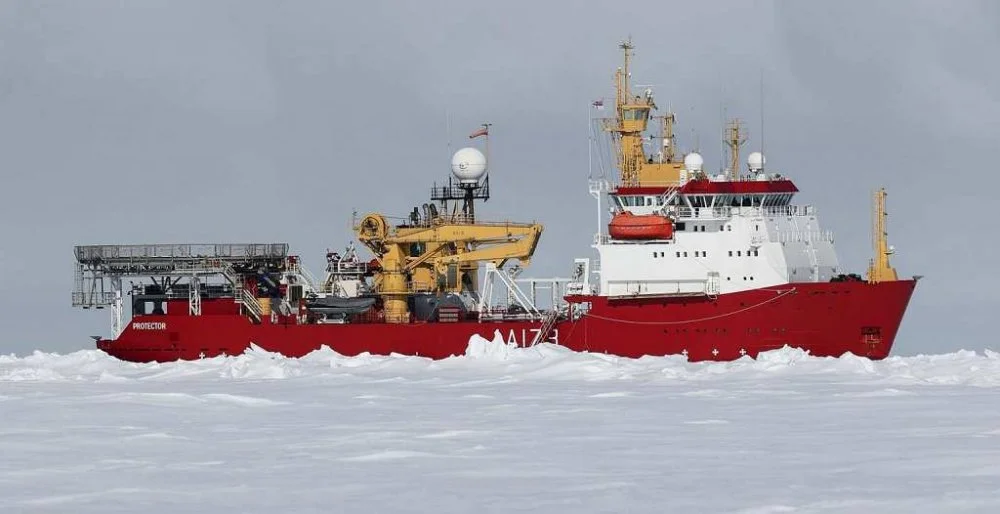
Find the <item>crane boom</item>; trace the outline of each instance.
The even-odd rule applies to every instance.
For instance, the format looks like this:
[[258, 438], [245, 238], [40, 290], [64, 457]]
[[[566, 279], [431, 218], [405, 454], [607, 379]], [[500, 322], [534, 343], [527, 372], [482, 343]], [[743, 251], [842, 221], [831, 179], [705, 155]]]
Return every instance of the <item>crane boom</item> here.
[[384, 299], [386, 319], [391, 322], [405, 323], [409, 318], [408, 297], [416, 292], [454, 293], [475, 292], [479, 263], [490, 262], [500, 268], [510, 260], [518, 260], [525, 266], [529, 264], [544, 227], [537, 223], [492, 222], [464, 222], [437, 217], [422, 225], [390, 227], [384, 216], [374, 213], [365, 216], [355, 229], [359, 240], [375, 254], [381, 265], [375, 279], [379, 293]]

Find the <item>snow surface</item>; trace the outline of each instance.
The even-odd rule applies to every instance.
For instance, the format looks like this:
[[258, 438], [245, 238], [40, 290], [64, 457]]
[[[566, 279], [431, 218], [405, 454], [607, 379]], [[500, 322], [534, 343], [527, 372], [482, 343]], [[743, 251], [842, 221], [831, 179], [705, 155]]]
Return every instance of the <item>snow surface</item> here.
[[992, 351], [891, 358], [876, 363], [859, 357], [816, 358], [788, 348], [729, 363], [688, 363], [679, 357], [630, 359], [572, 352], [549, 344], [523, 350], [474, 337], [465, 356], [439, 361], [399, 356], [341, 356], [328, 350], [289, 360], [257, 349], [243, 356], [164, 364], [125, 364], [94, 350], [62, 355], [37, 352], [27, 357], [0, 356], [0, 512], [132, 513], [219, 512], [366, 512], [576, 512], [1000, 512], [1000, 355]]

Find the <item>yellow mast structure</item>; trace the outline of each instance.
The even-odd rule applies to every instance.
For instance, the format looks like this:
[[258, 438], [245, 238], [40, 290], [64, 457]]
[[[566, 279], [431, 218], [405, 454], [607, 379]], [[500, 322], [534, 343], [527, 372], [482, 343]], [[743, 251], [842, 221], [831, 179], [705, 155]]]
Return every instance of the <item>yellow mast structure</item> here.
[[740, 147], [746, 143], [747, 139], [742, 131], [742, 125], [740, 119], [733, 119], [728, 125], [726, 129], [726, 144], [730, 150], [730, 180], [735, 181], [739, 180], [740, 152]]
[[676, 120], [674, 113], [670, 112], [660, 118], [662, 122], [661, 137], [664, 156], [663, 162], [668, 163], [674, 162], [676, 155], [676, 148], [674, 139], [673, 126]]
[[630, 41], [624, 41], [619, 46], [623, 53], [623, 66], [615, 72], [616, 98], [615, 118], [603, 119], [604, 129], [611, 133], [618, 157], [619, 179], [618, 187], [639, 187], [648, 186], [669, 187], [679, 184], [681, 163], [674, 162], [676, 157], [673, 134], [673, 127], [675, 120], [673, 112], [660, 117], [662, 122], [661, 135], [663, 142], [664, 159], [655, 161], [647, 156], [643, 147], [643, 134], [647, 128], [651, 111], [657, 108], [652, 95], [652, 91], [648, 89], [641, 95], [633, 95], [630, 88], [631, 65], [633, 45]]
[[887, 240], [885, 200], [887, 195], [884, 188], [881, 188], [874, 193], [873, 199], [872, 222], [872, 239], [874, 256], [871, 260], [867, 275], [868, 282], [875, 283], [898, 280], [895, 269], [890, 265], [889, 257], [894, 251], [888, 244]]

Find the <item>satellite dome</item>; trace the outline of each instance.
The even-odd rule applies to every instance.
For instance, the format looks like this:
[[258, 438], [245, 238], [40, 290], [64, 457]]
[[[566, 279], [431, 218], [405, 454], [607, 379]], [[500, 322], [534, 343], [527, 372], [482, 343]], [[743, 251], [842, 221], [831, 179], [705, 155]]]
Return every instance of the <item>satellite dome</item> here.
[[696, 152], [693, 152], [686, 155], [684, 159], [684, 167], [689, 171], [695, 172], [701, 170], [704, 163], [704, 160], [702, 156]]
[[453, 175], [462, 183], [477, 183], [487, 171], [487, 163], [485, 155], [476, 148], [467, 147], [457, 150], [452, 158], [451, 162]]
[[756, 172], [763, 169], [766, 160], [761, 152], [753, 152], [748, 155], [747, 162], [750, 170]]

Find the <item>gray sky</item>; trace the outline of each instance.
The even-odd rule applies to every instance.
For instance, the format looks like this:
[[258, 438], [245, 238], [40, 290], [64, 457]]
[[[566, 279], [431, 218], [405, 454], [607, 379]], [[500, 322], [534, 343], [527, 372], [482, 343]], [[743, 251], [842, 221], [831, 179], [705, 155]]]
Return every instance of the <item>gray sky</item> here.
[[746, 120], [755, 146], [759, 130], [759, 79], [765, 74], [765, 147], [769, 167], [793, 178], [802, 190], [797, 202], [817, 205], [824, 228], [835, 230], [841, 262], [862, 273], [869, 257], [869, 191], [880, 184], [889, 188], [890, 242], [898, 248], [893, 263], [902, 275], [923, 274], [894, 351], [901, 355], [999, 346], [989, 319], [1000, 307], [996, 266], [995, 147], [1000, 136], [1000, 2], [946, 2], [706, 2], [702, 5], [634, 2], [631, 16], [613, 15], [610, 3], [470, 2], [46, 1], [9, 1], [0, 12], [0, 169], [3, 175], [0, 319], [0, 353], [74, 350], [92, 345], [88, 335], [109, 333], [109, 313], [71, 309], [73, 244], [91, 243], [285, 241], [318, 273], [326, 250], [348, 243], [351, 210], [403, 213], [425, 200], [431, 182], [448, 177], [446, 114], [450, 112], [455, 146], [482, 121], [492, 122], [492, 200], [481, 210], [482, 216], [540, 220], [546, 227], [530, 275], [567, 275], [573, 256], [591, 256], [594, 204], [586, 192], [588, 102], [613, 95], [612, 73], [620, 58], [617, 42], [630, 34], [637, 45], [634, 82], [654, 85], [659, 104], [678, 112], [680, 145], [691, 150], [697, 141], [710, 166], [718, 165], [721, 110]]

